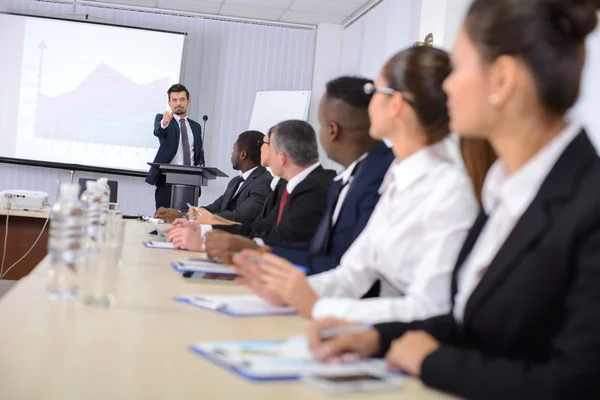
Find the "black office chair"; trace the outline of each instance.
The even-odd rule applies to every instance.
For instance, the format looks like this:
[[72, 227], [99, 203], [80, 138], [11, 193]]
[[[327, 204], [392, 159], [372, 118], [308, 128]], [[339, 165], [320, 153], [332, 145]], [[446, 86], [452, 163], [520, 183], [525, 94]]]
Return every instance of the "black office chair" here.
[[[108, 185], [110, 189], [110, 202], [113, 203], [117, 203], [118, 193], [118, 181], [108, 180]], [[79, 197], [86, 189], [86, 182], [91, 180], [96, 181], [96, 179], [88, 178], [80, 178], [78, 179], [79, 189]]]

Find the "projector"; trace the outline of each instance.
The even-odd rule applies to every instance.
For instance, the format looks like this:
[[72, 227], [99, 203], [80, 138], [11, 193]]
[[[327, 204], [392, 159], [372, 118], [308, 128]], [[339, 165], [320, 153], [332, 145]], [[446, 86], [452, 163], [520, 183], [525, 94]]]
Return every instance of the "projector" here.
[[48, 205], [48, 193], [36, 191], [18, 190], [6, 190], [4, 191], [0, 191], [0, 208], [4, 209], [8, 208], [8, 204], [10, 203], [10, 210], [43, 211]]

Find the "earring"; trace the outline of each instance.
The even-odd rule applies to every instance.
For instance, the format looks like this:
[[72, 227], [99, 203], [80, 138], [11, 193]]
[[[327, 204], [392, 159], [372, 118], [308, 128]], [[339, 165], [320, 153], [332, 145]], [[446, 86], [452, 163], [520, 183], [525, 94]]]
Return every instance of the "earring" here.
[[499, 101], [499, 99], [497, 95], [495, 94], [491, 94], [488, 99], [488, 100], [491, 105], [497, 105]]

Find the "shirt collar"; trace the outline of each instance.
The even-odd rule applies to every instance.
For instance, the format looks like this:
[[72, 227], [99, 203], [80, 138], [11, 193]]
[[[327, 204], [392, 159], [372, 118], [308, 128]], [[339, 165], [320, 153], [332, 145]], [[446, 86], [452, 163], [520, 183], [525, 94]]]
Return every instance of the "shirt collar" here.
[[245, 182], [249, 177], [258, 167], [255, 167], [241, 174], [242, 178], [243, 178]]
[[402, 190], [408, 187], [428, 173], [433, 166], [438, 165], [442, 162], [451, 164], [455, 163], [448, 151], [448, 145], [445, 140], [426, 147], [420, 150], [403, 160], [394, 160], [387, 172], [379, 192], [381, 194], [393, 187], [397, 190]]
[[270, 187], [272, 191], [276, 191], [275, 190], [281, 178], [278, 176], [274, 176], [272, 179], [271, 184], [270, 182]]
[[286, 191], [287, 189], [288, 194], [291, 194], [294, 189], [312, 172], [317, 168], [320, 166], [320, 162], [317, 162], [304, 170], [289, 180], [286, 186]]
[[542, 184], [558, 159], [570, 143], [579, 133], [582, 127], [580, 123], [569, 123], [561, 133], [529, 160], [513, 174], [509, 175], [502, 160], [497, 160], [492, 166], [485, 179], [482, 191], [482, 201], [485, 212], [489, 215], [497, 208], [500, 203], [505, 203], [513, 217], [519, 218], [531, 203], [537, 194]]
[[[183, 118], [178, 115], [177, 114], [173, 114], [173, 116], [178, 124], [179, 124], [181, 119]], [[182, 117], [186, 119], [187, 119], [187, 115], [184, 117]]]
[[365, 153], [351, 164], [334, 178], [334, 181], [339, 181], [341, 180], [343, 184], [347, 184], [353, 175], [354, 171], [358, 164], [362, 161], [367, 157], [368, 153]]

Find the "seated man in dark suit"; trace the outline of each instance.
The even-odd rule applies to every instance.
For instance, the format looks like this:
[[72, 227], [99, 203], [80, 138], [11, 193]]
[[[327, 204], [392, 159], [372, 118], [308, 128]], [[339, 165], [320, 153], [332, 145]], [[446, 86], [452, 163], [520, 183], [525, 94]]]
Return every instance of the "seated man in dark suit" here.
[[[200, 124], [187, 117], [187, 110], [190, 103], [188, 90], [182, 84], [175, 84], [168, 89], [168, 103], [173, 112], [168, 111], [163, 114], [157, 114], [154, 123], [154, 134], [159, 140], [160, 145], [153, 163], [161, 163], [179, 165], [185, 165], [204, 166], [204, 155]], [[171, 186], [165, 183], [165, 179], [157, 168], [151, 167], [145, 181], [150, 184], [156, 186], [155, 195], [155, 201], [156, 209], [170, 206]]]
[[[255, 222], [229, 226], [217, 225], [202, 225], [202, 235], [210, 236], [213, 232], [206, 233], [213, 228], [219, 230], [222, 235], [236, 234], [263, 240], [289, 242], [308, 241], [315, 233], [327, 205], [327, 192], [335, 173], [330, 170], [324, 170], [318, 161], [318, 149], [315, 132], [309, 124], [303, 121], [293, 120], [283, 122], [272, 128], [268, 143], [271, 150], [270, 165], [275, 175], [287, 180], [284, 191], [279, 200], [279, 204], [262, 218], [258, 218]], [[191, 250], [201, 251], [203, 246], [198, 232], [194, 243], [186, 243], [181, 246]], [[174, 233], [176, 229], [195, 229], [188, 224], [171, 230], [169, 238], [181, 235], [181, 232]]]
[[[223, 195], [210, 204], [204, 208], [208, 211], [225, 219], [240, 223], [253, 221], [261, 211], [270, 189], [271, 175], [264, 167], [260, 166], [260, 149], [263, 133], [256, 131], [246, 131], [240, 135], [234, 144], [231, 159], [233, 168], [242, 172], [242, 175], [233, 178], [229, 183]], [[183, 216], [182, 212], [173, 209], [159, 208], [154, 217], [170, 222]]]
[[[346, 251], [363, 230], [379, 199], [379, 188], [388, 169], [394, 158], [392, 151], [382, 142], [377, 142], [369, 136], [370, 123], [368, 113], [370, 97], [365, 94], [363, 89], [368, 80], [350, 77], [342, 77], [328, 83], [327, 90], [320, 103], [319, 116], [321, 128], [319, 134], [321, 143], [329, 158], [345, 167], [344, 171], [337, 176], [329, 192], [328, 205], [317, 231], [310, 241], [286, 244], [266, 241], [273, 248], [264, 248], [294, 263], [308, 267], [311, 273], [319, 273], [336, 267]], [[245, 248], [259, 248], [256, 243], [236, 236], [230, 237], [221, 237], [215, 234], [206, 238], [206, 249], [210, 256], [218, 259], [223, 262], [229, 262], [232, 251], [239, 251]]]

